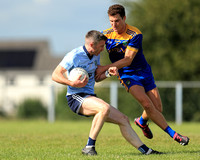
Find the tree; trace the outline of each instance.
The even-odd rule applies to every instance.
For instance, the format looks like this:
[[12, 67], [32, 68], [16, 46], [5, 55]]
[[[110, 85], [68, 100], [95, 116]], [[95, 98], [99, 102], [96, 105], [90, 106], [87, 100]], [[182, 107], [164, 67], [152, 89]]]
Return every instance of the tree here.
[[142, 31], [143, 35], [143, 47], [145, 56], [147, 60], [152, 67], [153, 72], [156, 80], [171, 80], [194, 81], [200, 79], [200, 17], [199, 19], [200, 11], [200, 0], [175, 0], [177, 1], [169, 0], [139, 0], [137, 1], [129, 1], [123, 4], [128, 12], [127, 19], [127, 23], [134, 26], [138, 27]]

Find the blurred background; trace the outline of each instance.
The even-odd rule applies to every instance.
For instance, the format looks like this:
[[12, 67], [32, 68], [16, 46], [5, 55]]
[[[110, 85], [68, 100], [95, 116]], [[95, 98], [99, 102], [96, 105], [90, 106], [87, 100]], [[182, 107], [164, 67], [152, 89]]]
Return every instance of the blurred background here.
[[[8, 0], [6, 1], [0, 1], [0, 117], [3, 119], [31, 119], [36, 118], [48, 120], [50, 122], [57, 120], [66, 120], [71, 119], [76, 120], [85, 118], [75, 115], [67, 106], [67, 102], [65, 97], [66, 91], [66, 86], [60, 85], [52, 82], [51, 75], [54, 69], [62, 59], [66, 53], [70, 51], [74, 48], [84, 44], [84, 36], [88, 31], [93, 29], [101, 31], [110, 27], [107, 12], [108, 7], [113, 4], [118, 3], [124, 5], [126, 9], [127, 23], [140, 29], [143, 34], [143, 48], [145, 57], [151, 66], [159, 89], [163, 104], [164, 109], [163, 114], [168, 121], [175, 121], [180, 124], [184, 121], [195, 121], [200, 122], [200, 34], [200, 1], [196, 0], [178, 0], [174, 1], [170, 0], [120, 0], [122, 1], [108, 0], [104, 1], [100, 0], [89, 0], [83, 1], [79, 0], [69, 1], [61, 0], [57, 1], [49, 0], [17, 0], [12, 1]], [[142, 113], [142, 108], [125, 90], [120, 84], [116, 78], [113, 77], [95, 85], [95, 89], [98, 96], [108, 102], [133, 119]], [[110, 63], [107, 52], [103, 51], [101, 58], [101, 64], [105, 65]]]

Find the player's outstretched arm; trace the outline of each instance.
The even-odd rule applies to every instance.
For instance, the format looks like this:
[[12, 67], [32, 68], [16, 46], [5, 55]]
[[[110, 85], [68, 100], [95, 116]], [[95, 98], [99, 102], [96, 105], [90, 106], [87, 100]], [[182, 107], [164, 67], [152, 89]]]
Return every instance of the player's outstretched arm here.
[[117, 67], [109, 67], [111, 68], [107, 68], [109, 69], [104, 72], [100, 74], [96, 72], [95, 81], [98, 82], [103, 80], [109, 77], [113, 76], [117, 76], [118, 75], [118, 71]]
[[104, 66], [99, 66], [96, 70], [96, 71], [97, 74], [95, 75], [99, 76], [111, 67], [117, 67], [118, 69], [122, 69], [121, 68], [129, 66], [132, 62], [134, 58], [138, 51], [138, 49], [134, 48], [132, 50], [128, 49], [127, 48], [125, 54], [124, 58], [119, 60], [115, 62]]

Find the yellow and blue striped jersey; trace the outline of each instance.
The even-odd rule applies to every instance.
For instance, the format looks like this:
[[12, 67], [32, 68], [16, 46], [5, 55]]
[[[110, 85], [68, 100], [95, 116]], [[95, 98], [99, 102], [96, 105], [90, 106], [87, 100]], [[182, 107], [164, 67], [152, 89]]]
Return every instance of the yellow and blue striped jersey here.
[[106, 30], [103, 31], [103, 33], [108, 39], [106, 42], [106, 48], [109, 54], [109, 57], [112, 63], [124, 58], [125, 53], [126, 49], [133, 50], [138, 50], [138, 51], [132, 62], [130, 66], [126, 67], [126, 69], [137, 70], [139, 70], [146, 67], [148, 65], [146, 60], [143, 54], [142, 43], [142, 39], [143, 37], [141, 31], [135, 27], [126, 24], [126, 30], [125, 32], [121, 34], [116, 34], [118, 33], [114, 32], [112, 28], [110, 28]]

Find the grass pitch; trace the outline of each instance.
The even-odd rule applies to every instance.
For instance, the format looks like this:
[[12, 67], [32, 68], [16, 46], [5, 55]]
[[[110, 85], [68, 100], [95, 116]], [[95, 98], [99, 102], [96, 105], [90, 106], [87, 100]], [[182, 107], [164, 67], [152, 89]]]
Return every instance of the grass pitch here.
[[98, 153], [98, 156], [92, 157], [82, 155], [81, 150], [85, 145], [87, 141], [90, 127], [91, 125], [91, 121], [58, 121], [52, 124], [45, 121], [10, 121], [0, 120], [0, 160], [85, 160], [92, 159], [107, 160], [127, 160], [131, 159], [138, 160], [181, 160], [196, 160], [200, 159], [200, 123], [185, 123], [179, 126], [175, 125], [174, 123], [170, 123], [171, 127], [182, 134], [189, 136], [190, 142], [188, 146], [182, 146], [173, 140], [164, 132], [153, 123], [150, 121], [150, 126], [155, 137], [151, 140], [144, 137], [141, 130], [132, 123], [134, 129], [145, 144], [154, 149], [166, 153], [162, 155], [142, 155], [137, 149], [133, 148], [130, 144], [125, 141], [120, 132], [118, 126], [111, 124], [105, 124], [96, 142], [96, 149]]

